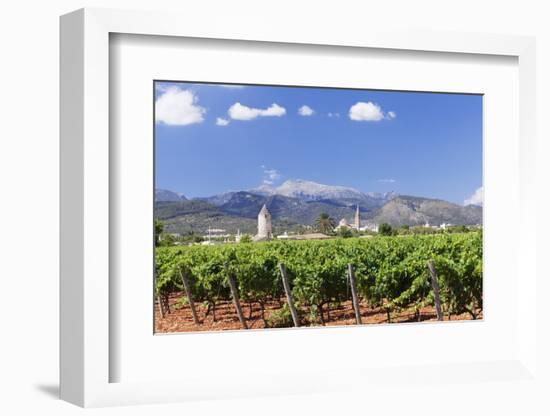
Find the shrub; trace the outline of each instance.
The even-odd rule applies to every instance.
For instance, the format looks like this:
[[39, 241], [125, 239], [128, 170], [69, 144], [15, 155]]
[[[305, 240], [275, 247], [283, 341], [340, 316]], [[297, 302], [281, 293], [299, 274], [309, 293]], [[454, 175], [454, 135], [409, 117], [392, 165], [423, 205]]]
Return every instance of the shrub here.
[[252, 237], [248, 234], [243, 234], [240, 239], [240, 243], [251, 243], [252, 241]]
[[387, 223], [383, 223], [379, 225], [379, 227], [378, 231], [380, 235], [390, 236], [393, 234], [393, 230], [391, 225]]
[[277, 310], [273, 311], [270, 315], [267, 320], [267, 324], [269, 328], [280, 328], [293, 327], [294, 325], [290, 309], [286, 303], [285, 303], [283, 307]]

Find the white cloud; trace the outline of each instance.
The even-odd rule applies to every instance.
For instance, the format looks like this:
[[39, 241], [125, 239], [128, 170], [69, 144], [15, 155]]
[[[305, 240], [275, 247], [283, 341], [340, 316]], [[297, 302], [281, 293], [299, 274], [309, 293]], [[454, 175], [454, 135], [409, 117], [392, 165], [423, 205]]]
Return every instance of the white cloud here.
[[304, 105], [300, 107], [298, 111], [298, 114], [302, 116], [312, 116], [315, 112], [312, 108], [307, 105]]
[[216, 125], [221, 126], [227, 126], [230, 122], [230, 121], [224, 118], [218, 117], [216, 120]]
[[385, 183], [394, 183], [398, 182], [394, 179], [392, 178], [389, 178], [385, 179], [379, 179], [378, 182]]
[[201, 123], [204, 119], [204, 114], [206, 113], [206, 109], [198, 105], [197, 106], [198, 98], [191, 90], [183, 90], [175, 86], [162, 89], [163, 93], [158, 97], [155, 104], [156, 122], [171, 125], [183, 126], [197, 123]]
[[262, 165], [263, 173], [263, 181], [262, 181], [264, 185], [273, 185], [277, 180], [281, 178], [281, 174], [275, 169], [269, 169]]
[[391, 111], [385, 114], [381, 107], [377, 104], [369, 101], [370, 102], [358, 102], [349, 108], [349, 119], [356, 121], [380, 121], [384, 119], [392, 119], [396, 117], [396, 112]]
[[483, 187], [480, 187], [468, 198], [464, 201], [464, 205], [474, 205], [483, 206], [484, 192], [484, 191]]
[[162, 93], [166, 92], [169, 88], [173, 88], [174, 86], [172, 85], [158, 82], [156, 83], [155, 84], [155, 88], [157, 92]]
[[328, 117], [334, 118], [332, 117], [339, 118], [340, 116], [340, 114], [339, 113], [335, 113], [329, 112], [328, 115]]
[[258, 117], [280, 117], [286, 114], [286, 109], [274, 103], [269, 107], [265, 109], [261, 109], [248, 107], [237, 102], [230, 107], [228, 111], [230, 118], [237, 120], [250, 120], [254, 119]]

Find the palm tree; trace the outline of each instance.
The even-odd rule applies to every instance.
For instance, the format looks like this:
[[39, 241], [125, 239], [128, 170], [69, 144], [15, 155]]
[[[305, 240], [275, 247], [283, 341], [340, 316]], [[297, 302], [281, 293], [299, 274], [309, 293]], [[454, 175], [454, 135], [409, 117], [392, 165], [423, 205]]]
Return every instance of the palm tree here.
[[328, 215], [330, 214], [325, 213], [321, 213], [317, 219], [316, 222], [317, 229], [321, 232], [326, 234], [332, 232], [335, 227], [336, 224], [333, 218]]

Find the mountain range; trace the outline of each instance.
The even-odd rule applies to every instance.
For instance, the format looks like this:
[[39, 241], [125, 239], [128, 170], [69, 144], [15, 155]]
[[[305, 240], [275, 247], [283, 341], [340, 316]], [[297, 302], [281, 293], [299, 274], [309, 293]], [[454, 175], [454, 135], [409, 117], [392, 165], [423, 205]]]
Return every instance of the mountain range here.
[[394, 226], [448, 223], [459, 225], [482, 224], [482, 208], [474, 205], [462, 206], [438, 199], [401, 195], [392, 192], [384, 193], [365, 193], [350, 187], [326, 185], [300, 179], [287, 181], [277, 187], [266, 185], [252, 189], [240, 191], [233, 191], [208, 197], [187, 199], [183, 194], [161, 189], [155, 190], [155, 217], [164, 220], [167, 232], [187, 233], [191, 231], [203, 233], [210, 227], [224, 229], [231, 233], [240, 232], [254, 234], [256, 230], [256, 216], [264, 203], [272, 214], [274, 234], [290, 230], [303, 225], [313, 225], [321, 213], [327, 213], [338, 222], [342, 217], [351, 222], [358, 204], [363, 222], [381, 223], [386, 222]]
[[167, 190], [161, 189], [156, 189], [155, 192], [155, 201], [158, 202], [160, 201], [165, 202], [184, 201], [188, 199], [183, 195], [183, 194]]

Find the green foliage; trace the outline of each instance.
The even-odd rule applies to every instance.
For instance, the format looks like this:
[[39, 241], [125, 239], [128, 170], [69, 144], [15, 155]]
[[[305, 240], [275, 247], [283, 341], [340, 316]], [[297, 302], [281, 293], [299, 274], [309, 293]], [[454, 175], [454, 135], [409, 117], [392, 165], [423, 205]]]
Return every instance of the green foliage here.
[[387, 223], [383, 223], [379, 225], [378, 231], [380, 235], [389, 236], [393, 234], [393, 229], [391, 225]]
[[159, 237], [158, 238], [157, 246], [172, 246], [176, 243], [176, 239], [173, 235], [165, 233], [161, 233]]
[[191, 231], [179, 236], [180, 237], [176, 239], [178, 243], [183, 244], [188, 244], [199, 243], [203, 241], [204, 241], [204, 237], [201, 235], [193, 231]]
[[279, 328], [290, 327], [294, 326], [292, 316], [288, 304], [285, 303], [282, 308], [271, 312], [270, 316], [267, 319], [267, 327], [272, 328]]
[[194, 235], [192, 238], [192, 242], [195, 243], [200, 243], [204, 241], [204, 238], [202, 236], [198, 235]]
[[464, 225], [461, 225], [457, 226], [451, 226], [446, 228], [445, 230], [446, 232], [455, 233], [462, 233], [470, 231], [468, 230], [470, 229], [466, 226]]
[[248, 234], [243, 234], [240, 239], [240, 243], [251, 243], [252, 241], [252, 237]]
[[324, 212], [320, 214], [315, 223], [318, 230], [319, 231], [326, 234], [330, 233], [334, 230], [336, 223], [335, 225], [335, 220], [328, 214]]
[[163, 231], [164, 225], [162, 221], [158, 219], [156, 219], [155, 218], [154, 223], [155, 244], [157, 246], [158, 246], [160, 242], [160, 236]]
[[[231, 272], [237, 280], [241, 298], [246, 302], [257, 302], [263, 305], [268, 301], [281, 298], [284, 294], [278, 267], [279, 262], [285, 264], [294, 298], [299, 308], [309, 308], [309, 313], [321, 317], [324, 305], [349, 300], [350, 292], [346, 271], [348, 263], [353, 265], [360, 297], [372, 306], [382, 306], [389, 311], [409, 307], [419, 308], [434, 302], [427, 266], [427, 260], [434, 259], [444, 310], [450, 313], [469, 313], [475, 318], [475, 311], [482, 306], [482, 231], [473, 231], [466, 233], [443, 233], [432, 235], [404, 235], [380, 238], [354, 238], [307, 241], [274, 241], [250, 244], [229, 244], [213, 246], [185, 246], [159, 247], [156, 251], [156, 294], [164, 294], [183, 289], [180, 272], [187, 272], [196, 301], [215, 306], [216, 302], [232, 300], [226, 276]], [[274, 315], [272, 325], [284, 321], [284, 312], [280, 312], [281, 316]]]
[[345, 227], [341, 227], [338, 231], [337, 235], [340, 237], [345, 238], [350, 238], [354, 236], [354, 234], [350, 228]]

